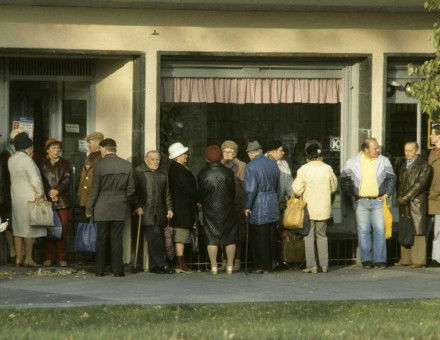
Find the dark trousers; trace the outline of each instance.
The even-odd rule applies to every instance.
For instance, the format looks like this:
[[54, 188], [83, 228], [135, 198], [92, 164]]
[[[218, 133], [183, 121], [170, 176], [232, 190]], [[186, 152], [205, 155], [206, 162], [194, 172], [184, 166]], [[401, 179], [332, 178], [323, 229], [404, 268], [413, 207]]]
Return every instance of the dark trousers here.
[[123, 273], [123, 265], [122, 258], [123, 254], [122, 241], [122, 234], [125, 223], [125, 221], [97, 221], [98, 229], [97, 236], [96, 259], [96, 272], [100, 274], [105, 272], [106, 258], [107, 250], [106, 252], [108, 234], [110, 234], [111, 257], [111, 261], [112, 269], [113, 273]]
[[271, 270], [273, 269], [273, 262], [275, 258], [275, 253], [274, 234], [276, 223], [268, 223], [270, 224], [258, 225], [250, 225], [249, 244], [251, 249], [254, 262], [254, 266], [256, 269]]
[[156, 225], [144, 226], [144, 232], [145, 232], [148, 244], [149, 261], [151, 269], [159, 268], [163, 267], [167, 265], [166, 259], [166, 255], [164, 243], [164, 230], [163, 226]]

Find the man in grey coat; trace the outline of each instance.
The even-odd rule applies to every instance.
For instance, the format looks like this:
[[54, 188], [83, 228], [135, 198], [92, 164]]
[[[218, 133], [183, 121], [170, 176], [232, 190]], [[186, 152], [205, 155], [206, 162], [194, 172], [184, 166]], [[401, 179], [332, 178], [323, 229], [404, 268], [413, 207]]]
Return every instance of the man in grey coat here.
[[95, 165], [92, 186], [89, 196], [86, 209], [86, 216], [89, 217], [93, 216], [98, 225], [96, 260], [96, 276], [104, 276], [106, 255], [106, 242], [109, 232], [111, 239], [111, 260], [114, 276], [124, 277], [122, 258], [122, 234], [128, 206], [133, 200], [135, 189], [132, 166], [129, 162], [120, 158], [116, 154], [116, 143], [113, 139], [107, 138], [100, 142], [101, 152], [103, 159]]

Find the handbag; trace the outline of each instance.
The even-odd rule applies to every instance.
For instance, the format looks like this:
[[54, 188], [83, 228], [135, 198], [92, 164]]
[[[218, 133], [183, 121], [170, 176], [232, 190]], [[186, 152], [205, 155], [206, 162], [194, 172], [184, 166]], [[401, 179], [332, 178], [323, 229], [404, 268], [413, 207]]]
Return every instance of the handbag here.
[[297, 198], [293, 195], [287, 202], [285, 211], [284, 212], [282, 221], [284, 228], [289, 229], [299, 229], [303, 228], [304, 218], [304, 210], [306, 206], [306, 202], [301, 198]]
[[401, 215], [399, 221], [399, 226], [398, 243], [403, 246], [408, 248], [412, 246], [414, 243], [415, 229], [414, 231], [413, 224], [411, 218], [405, 215]]
[[52, 203], [48, 201], [45, 195], [41, 195], [35, 194], [35, 198], [34, 201], [29, 201], [27, 202], [29, 217], [29, 225], [35, 227], [43, 227], [54, 226], [54, 219], [53, 212]]
[[190, 229], [190, 235], [189, 235], [192, 251], [194, 253], [198, 252], [199, 248], [199, 226], [200, 222], [197, 213], [194, 224]]
[[304, 237], [308, 235], [310, 231], [310, 218], [307, 206], [303, 209], [304, 214], [303, 223], [303, 227], [299, 229], [292, 229], [293, 232], [298, 235], [304, 236]]
[[390, 207], [387, 203], [387, 199], [385, 198], [383, 201], [383, 213], [384, 217], [385, 233], [385, 237], [386, 239], [390, 239], [392, 236], [392, 228], [393, 218]]
[[168, 225], [164, 228], [164, 239], [165, 245], [166, 255], [169, 260], [172, 260], [175, 256], [175, 251], [173, 239], [173, 231], [174, 231], [169, 222], [168, 221]]
[[54, 226], [49, 226], [47, 229], [47, 236], [52, 239], [61, 239], [62, 235], [62, 225], [61, 220], [57, 211], [54, 209], [53, 213], [54, 219]]
[[88, 222], [83, 222], [78, 224], [77, 232], [75, 242], [75, 252], [96, 252], [97, 228], [97, 223], [91, 220]]

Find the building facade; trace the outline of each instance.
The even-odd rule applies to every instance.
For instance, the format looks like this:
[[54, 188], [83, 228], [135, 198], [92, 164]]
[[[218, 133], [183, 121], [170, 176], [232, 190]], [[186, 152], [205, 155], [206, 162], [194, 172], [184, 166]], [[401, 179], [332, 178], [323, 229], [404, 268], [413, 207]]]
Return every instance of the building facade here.
[[[426, 149], [428, 118], [418, 111], [418, 103], [404, 93], [403, 87], [410, 80], [405, 68], [409, 62], [419, 63], [433, 55], [432, 28], [436, 15], [424, 12], [422, 0], [402, 0], [399, 5], [387, 0], [379, 2], [338, 0], [325, 7], [321, 2], [292, 0], [260, 1], [157, 1], [153, 0], [101, 1], [0, 1], [0, 144], [5, 147], [12, 126], [22, 126], [33, 131], [37, 152], [48, 137], [63, 138], [65, 155], [78, 169], [86, 153], [82, 139], [89, 131], [98, 130], [118, 141], [120, 155], [138, 164], [146, 150], [166, 147], [177, 140], [189, 145], [192, 151], [190, 166], [196, 174], [203, 163], [202, 151], [206, 145], [234, 138], [240, 145], [240, 157], [244, 158], [245, 142], [255, 139], [281, 138], [289, 149], [288, 160], [294, 172], [304, 161], [303, 145], [308, 138], [317, 138], [323, 142], [327, 160], [338, 174], [346, 159], [358, 152], [360, 141], [367, 136], [376, 136], [387, 156], [397, 160], [405, 140], [418, 140]], [[353, 229], [350, 207], [337, 195], [334, 206], [334, 221], [341, 231]]]

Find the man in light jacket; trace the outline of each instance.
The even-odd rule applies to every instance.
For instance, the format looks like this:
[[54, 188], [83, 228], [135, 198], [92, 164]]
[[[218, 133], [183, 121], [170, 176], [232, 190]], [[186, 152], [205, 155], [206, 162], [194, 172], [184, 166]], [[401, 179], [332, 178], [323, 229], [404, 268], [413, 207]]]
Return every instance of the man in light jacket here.
[[249, 235], [250, 245], [255, 265], [254, 273], [264, 273], [272, 270], [275, 256], [274, 241], [274, 231], [279, 218], [278, 194], [277, 193], [279, 182], [280, 172], [276, 163], [262, 154], [262, 148], [258, 141], [254, 141], [249, 143], [246, 151], [251, 161], [246, 165], [244, 182], [245, 194], [245, 213], [249, 218], [250, 228]]
[[86, 216], [90, 218], [93, 214], [94, 219], [98, 224], [96, 260], [96, 276], [104, 276], [105, 269], [106, 249], [107, 237], [110, 233], [111, 241], [111, 260], [114, 276], [124, 277], [122, 258], [122, 233], [125, 223], [126, 213], [129, 209], [129, 203], [132, 203], [135, 189], [132, 166], [129, 162], [120, 158], [116, 154], [116, 142], [112, 139], [108, 138], [100, 141], [101, 154], [103, 158], [100, 162], [95, 165], [93, 181], [86, 208]]
[[340, 183], [342, 191], [353, 200], [353, 205], [356, 216], [358, 236], [358, 241], [361, 254], [361, 259], [363, 267], [367, 269], [374, 266], [378, 268], [386, 268], [387, 259], [384, 226], [383, 202], [387, 197], [391, 197], [394, 191], [396, 179], [392, 166], [388, 158], [379, 154], [379, 146], [375, 138], [366, 138], [362, 144], [360, 153], [347, 161], [344, 169], [340, 177]]

